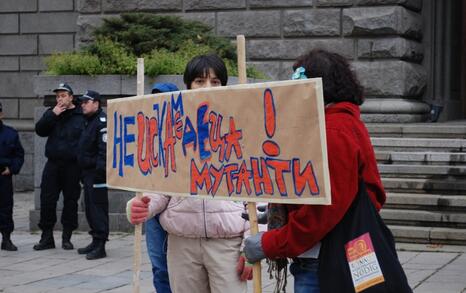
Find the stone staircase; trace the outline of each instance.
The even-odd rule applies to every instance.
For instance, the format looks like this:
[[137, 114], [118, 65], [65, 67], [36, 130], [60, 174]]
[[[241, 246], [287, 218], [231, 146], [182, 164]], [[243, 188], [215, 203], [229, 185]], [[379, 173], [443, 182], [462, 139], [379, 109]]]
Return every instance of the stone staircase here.
[[455, 124], [451, 123], [419, 124], [367, 124], [376, 153], [379, 168], [387, 195], [387, 202], [380, 213], [392, 231], [397, 241], [404, 242], [458, 244], [466, 244], [466, 122]]

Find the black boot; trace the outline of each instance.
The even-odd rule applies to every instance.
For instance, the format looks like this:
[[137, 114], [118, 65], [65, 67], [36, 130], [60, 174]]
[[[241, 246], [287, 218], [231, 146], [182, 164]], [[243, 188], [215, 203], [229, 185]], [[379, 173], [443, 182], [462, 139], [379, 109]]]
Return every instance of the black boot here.
[[106, 257], [105, 244], [106, 241], [104, 240], [97, 240], [94, 250], [93, 250], [86, 255], [86, 259], [89, 260], [93, 260], [97, 259], [104, 258]]
[[44, 230], [42, 233], [39, 243], [35, 244], [33, 247], [34, 250], [43, 250], [55, 248], [55, 244], [53, 236], [53, 230]]
[[78, 254], [87, 254], [94, 250], [96, 246], [98, 240], [97, 239], [93, 238], [91, 243], [85, 247], [84, 248], [80, 248], [76, 251], [78, 251]]
[[9, 232], [2, 232], [2, 237], [1, 250], [12, 251], [16, 251], [18, 250], [16, 246], [12, 243], [10, 236], [11, 233]]
[[72, 230], [64, 229], [62, 235], [62, 248], [65, 250], [70, 250], [74, 249], [74, 247], [70, 240], [72, 235]]

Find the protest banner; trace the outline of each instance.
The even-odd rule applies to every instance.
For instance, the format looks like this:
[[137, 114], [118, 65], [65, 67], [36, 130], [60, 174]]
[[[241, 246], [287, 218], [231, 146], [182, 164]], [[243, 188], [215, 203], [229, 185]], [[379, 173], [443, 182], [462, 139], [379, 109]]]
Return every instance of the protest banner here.
[[272, 82], [200, 89], [108, 100], [107, 182], [109, 187], [139, 192], [159, 193], [168, 195], [252, 202], [269, 202], [299, 204], [331, 204], [326, 147], [324, 110], [321, 79]]

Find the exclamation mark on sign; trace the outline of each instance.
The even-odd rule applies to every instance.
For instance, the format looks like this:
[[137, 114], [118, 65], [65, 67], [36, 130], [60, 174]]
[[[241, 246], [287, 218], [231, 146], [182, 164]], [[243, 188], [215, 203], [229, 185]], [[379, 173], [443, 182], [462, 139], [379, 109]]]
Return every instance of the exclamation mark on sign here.
[[265, 127], [266, 133], [269, 139], [264, 142], [262, 146], [263, 152], [268, 156], [275, 157], [280, 154], [280, 149], [277, 143], [271, 140], [270, 140], [274, 135], [276, 127], [276, 112], [272, 92], [269, 88], [264, 91], [264, 117]]

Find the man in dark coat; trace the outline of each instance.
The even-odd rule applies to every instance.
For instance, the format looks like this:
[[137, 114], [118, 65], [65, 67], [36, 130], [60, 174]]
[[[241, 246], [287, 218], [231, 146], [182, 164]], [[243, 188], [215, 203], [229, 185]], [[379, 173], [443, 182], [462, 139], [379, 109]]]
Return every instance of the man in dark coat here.
[[80, 139], [78, 149], [78, 164], [82, 169], [82, 179], [84, 187], [85, 205], [86, 218], [91, 229], [89, 233], [92, 237], [92, 241], [88, 246], [78, 249], [78, 254], [86, 254], [86, 258], [89, 260], [97, 259], [106, 257], [105, 244], [108, 238], [109, 230], [108, 191], [106, 185], [106, 143], [107, 141], [106, 114], [101, 107], [101, 98], [99, 93], [94, 91], [88, 90], [84, 95], [79, 98], [83, 113], [86, 119], [85, 128]]
[[19, 173], [24, 161], [24, 151], [19, 138], [18, 133], [16, 130], [8, 126], [4, 125], [2, 121], [3, 117], [3, 112], [2, 105], [0, 102], [0, 231], [2, 235], [1, 250], [16, 251], [17, 247], [12, 242], [10, 236], [14, 228], [13, 215], [13, 190], [12, 175]]
[[73, 99], [73, 91], [67, 83], [61, 83], [54, 91], [56, 95], [57, 106], [49, 108], [35, 125], [35, 132], [42, 137], [48, 137], [45, 149], [47, 159], [42, 175], [40, 199], [40, 216], [39, 227], [42, 231], [40, 242], [33, 246], [35, 250], [41, 250], [55, 248], [55, 244], [53, 236], [53, 229], [57, 220], [56, 207], [60, 192], [63, 192], [63, 207], [61, 221], [63, 227], [62, 244], [63, 249], [70, 250], [74, 248], [71, 242], [72, 231], [78, 227], [77, 211], [81, 188], [79, 183], [80, 177], [80, 170], [76, 162], [76, 151], [79, 139], [84, 127], [84, 118], [80, 107], [75, 105]]

